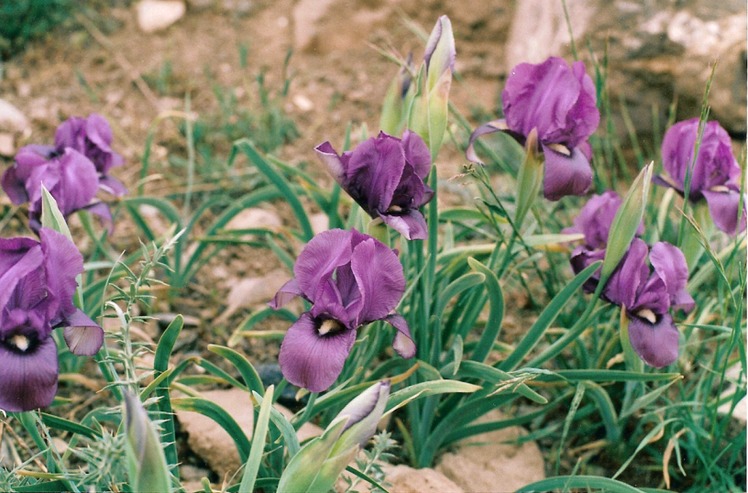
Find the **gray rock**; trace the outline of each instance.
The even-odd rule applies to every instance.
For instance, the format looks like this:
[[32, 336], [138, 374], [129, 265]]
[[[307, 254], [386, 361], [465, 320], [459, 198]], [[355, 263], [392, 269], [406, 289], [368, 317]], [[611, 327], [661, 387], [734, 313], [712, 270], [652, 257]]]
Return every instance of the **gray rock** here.
[[[715, 61], [717, 65], [709, 100], [712, 110], [711, 119], [717, 119], [731, 134], [746, 133], [746, 2], [735, 0], [720, 2], [702, 0], [687, 0], [680, 2], [653, 0], [642, 2], [627, 0], [577, 0], [567, 3], [571, 25], [579, 56], [589, 63], [588, 42], [596, 58], [601, 61], [607, 46], [609, 90], [614, 103], [621, 99], [632, 118], [635, 128], [645, 133], [653, 129], [653, 110], [657, 110], [660, 122], [664, 122], [670, 104], [677, 99], [679, 120], [698, 116], [705, 87]], [[507, 72], [519, 62], [538, 63], [553, 54], [571, 59], [569, 28], [565, 19], [562, 3], [543, 0], [525, 0], [517, 3], [506, 49], [505, 68]]]

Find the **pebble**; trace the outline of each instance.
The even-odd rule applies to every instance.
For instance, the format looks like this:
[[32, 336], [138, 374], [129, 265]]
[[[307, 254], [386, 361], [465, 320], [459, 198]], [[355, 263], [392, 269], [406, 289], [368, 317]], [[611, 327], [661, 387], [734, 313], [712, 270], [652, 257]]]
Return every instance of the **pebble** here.
[[141, 0], [136, 6], [138, 27], [144, 32], [149, 33], [163, 30], [175, 23], [184, 16], [187, 7], [183, 1], [173, 0]]

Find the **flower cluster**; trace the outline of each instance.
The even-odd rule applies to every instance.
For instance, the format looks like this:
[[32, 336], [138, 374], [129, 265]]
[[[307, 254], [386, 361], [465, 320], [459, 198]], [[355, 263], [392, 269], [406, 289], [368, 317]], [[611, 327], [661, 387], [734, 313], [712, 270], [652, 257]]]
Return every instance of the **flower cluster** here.
[[63, 215], [67, 216], [78, 210], [85, 209], [99, 216], [106, 225], [111, 226], [111, 214], [106, 204], [93, 200], [100, 189], [117, 196], [125, 194], [126, 190], [122, 183], [109, 175], [111, 168], [122, 165], [123, 157], [111, 149], [112, 137], [111, 128], [105, 119], [96, 113], [85, 118], [73, 117], [60, 124], [55, 135], [55, 146], [31, 145], [21, 148], [16, 155], [14, 165], [2, 175], [2, 186], [14, 204], [18, 205], [29, 202], [30, 222], [32, 228], [37, 231], [40, 227], [42, 186], [46, 187], [55, 199]]
[[0, 239], [0, 277], [3, 287], [0, 297], [0, 409], [8, 411], [22, 411], [48, 406], [56, 394], [58, 374], [57, 348], [51, 333], [55, 328], [64, 327], [64, 337], [72, 353], [79, 355], [91, 355], [97, 352], [103, 343], [103, 330], [72, 303], [76, 287], [76, 278], [83, 270], [83, 259], [76, 247], [65, 235], [46, 228], [40, 228], [40, 241], [29, 238]]
[[[746, 216], [745, 199], [743, 198], [742, 215], [738, 217], [741, 199], [740, 188], [740, 167], [733, 154], [730, 137], [717, 121], [705, 122], [695, 161], [694, 152], [698, 137], [700, 121], [697, 117], [674, 124], [665, 134], [661, 150], [663, 166], [666, 174], [655, 179], [656, 183], [673, 188], [693, 202], [705, 200], [715, 225], [721, 230], [732, 235], [742, 232], [746, 229]], [[688, 192], [685, 191], [688, 181]]]
[[326, 390], [338, 377], [355, 341], [358, 328], [378, 320], [383, 320], [394, 326], [397, 331], [393, 346], [400, 355], [407, 358], [414, 356], [415, 348], [405, 319], [394, 312], [406, 287], [403, 270], [396, 253], [378, 240], [354, 230], [350, 231], [335, 229], [318, 234], [307, 244], [298, 257], [294, 269], [295, 277], [281, 288], [269, 306], [277, 309], [298, 295], [312, 304], [310, 310], [306, 312], [289, 328], [281, 347], [279, 361], [283, 374], [289, 382], [316, 392]]
[[[629, 337], [633, 348], [644, 362], [655, 367], [663, 367], [675, 361], [678, 355], [679, 336], [670, 314], [671, 309], [689, 311], [694, 308], [694, 301], [686, 289], [688, 269], [684, 255], [678, 248], [666, 242], [657, 242], [650, 248], [642, 239], [634, 238], [625, 254], [603, 288], [602, 297], [612, 303], [622, 307], [629, 319]], [[572, 254], [571, 263], [573, 270], [578, 273], [595, 261], [602, 260], [605, 256], [611, 224], [622, 203], [621, 198], [614, 192], [609, 191], [602, 195], [592, 197], [581, 210], [572, 227], [564, 231], [584, 234], [584, 244], [576, 248]], [[598, 273], [584, 287], [589, 292], [594, 292], [600, 280]], [[645, 231], [640, 223], [637, 234], [641, 235]]]

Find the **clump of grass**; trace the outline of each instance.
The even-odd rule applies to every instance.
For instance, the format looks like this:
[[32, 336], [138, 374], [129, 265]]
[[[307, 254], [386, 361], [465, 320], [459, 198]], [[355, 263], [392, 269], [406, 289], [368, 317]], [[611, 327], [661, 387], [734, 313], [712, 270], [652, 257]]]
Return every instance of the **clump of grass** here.
[[42, 37], [55, 27], [72, 16], [76, 7], [76, 2], [69, 0], [13, 0], [0, 2], [0, 59], [6, 60], [23, 49], [29, 41]]

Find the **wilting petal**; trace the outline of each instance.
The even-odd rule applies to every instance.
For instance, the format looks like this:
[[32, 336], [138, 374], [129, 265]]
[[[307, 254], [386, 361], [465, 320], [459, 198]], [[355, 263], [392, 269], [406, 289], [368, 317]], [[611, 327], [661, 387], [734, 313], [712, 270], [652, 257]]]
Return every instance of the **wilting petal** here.
[[57, 391], [58, 369], [57, 349], [52, 337], [47, 337], [37, 343], [36, 347], [30, 347], [26, 353], [16, 348], [11, 348], [4, 342], [0, 340], [0, 409], [11, 412], [22, 412], [50, 405]]
[[634, 349], [644, 362], [653, 367], [660, 368], [668, 365], [678, 360], [679, 334], [669, 314], [661, 315], [658, 321], [654, 324], [633, 314], [630, 318], [629, 325], [629, 338]]
[[474, 143], [479, 137], [501, 131], [504, 132], [509, 131], [505, 119], [497, 119], [484, 124], [480, 126], [471, 133], [468, 146], [466, 150], [466, 158], [471, 162], [482, 164], [484, 164], [478, 157], [474, 149]]
[[393, 326], [397, 330], [393, 343], [393, 347], [400, 356], [404, 358], [410, 358], [415, 356], [417, 348], [411, 336], [407, 322], [400, 314], [393, 314], [386, 317], [384, 320]]
[[95, 322], [88, 317], [85, 313], [78, 309], [71, 315], [67, 317], [60, 325], [64, 327], [64, 338], [69, 348], [72, 353], [81, 356], [90, 356], [96, 354], [103, 344], [104, 338], [104, 334], [102, 328]]
[[395, 215], [393, 214], [381, 214], [380, 216], [384, 223], [400, 233], [406, 240], [415, 240], [413, 239], [425, 240], [428, 236], [428, 228], [423, 214], [417, 210], [412, 210], [404, 214]]
[[725, 190], [719, 191], [705, 190], [702, 192], [707, 202], [712, 219], [717, 227], [722, 231], [733, 236], [746, 230], [746, 202], [744, 198], [743, 203], [742, 216], [738, 222], [738, 212], [740, 208], [741, 195], [738, 191], [725, 187]]
[[351, 232], [339, 229], [334, 229], [317, 234], [304, 248], [298, 257], [294, 269], [295, 278], [300, 289], [308, 299], [313, 301], [316, 293], [320, 288], [321, 284], [331, 278], [335, 269], [350, 262], [352, 249], [351, 244]]
[[362, 296], [363, 306], [359, 316], [359, 323], [363, 324], [386, 317], [397, 305], [405, 290], [405, 281], [402, 267], [396, 254], [388, 247], [375, 239], [371, 238], [359, 244], [354, 248], [351, 258], [351, 268]]
[[268, 304], [272, 308], [277, 310], [286, 304], [294, 298], [298, 296], [304, 296], [296, 280], [295, 279], [291, 279], [283, 285]]
[[656, 274], [661, 278], [665, 285], [670, 298], [670, 304], [673, 308], [680, 309], [688, 312], [693, 309], [695, 304], [693, 299], [686, 289], [689, 274], [687, 264], [684, 256], [680, 249], [666, 242], [657, 242], [651, 249], [649, 258]]
[[340, 157], [329, 142], [328, 140], [314, 148], [318, 156], [326, 166], [329, 172], [339, 185], [343, 186], [345, 175], [345, 169], [344, 164]]
[[356, 332], [352, 330], [343, 330], [321, 336], [318, 332], [315, 322], [307, 311], [289, 329], [280, 348], [279, 362], [283, 375], [290, 383], [308, 389], [313, 392], [322, 392], [332, 385], [340, 374], [356, 338]]
[[592, 169], [586, 156], [577, 149], [571, 149], [569, 156], [556, 151], [545, 145], [542, 145], [545, 161], [544, 196], [549, 200], [557, 200], [568, 195], [582, 195], [587, 192], [592, 182]]

